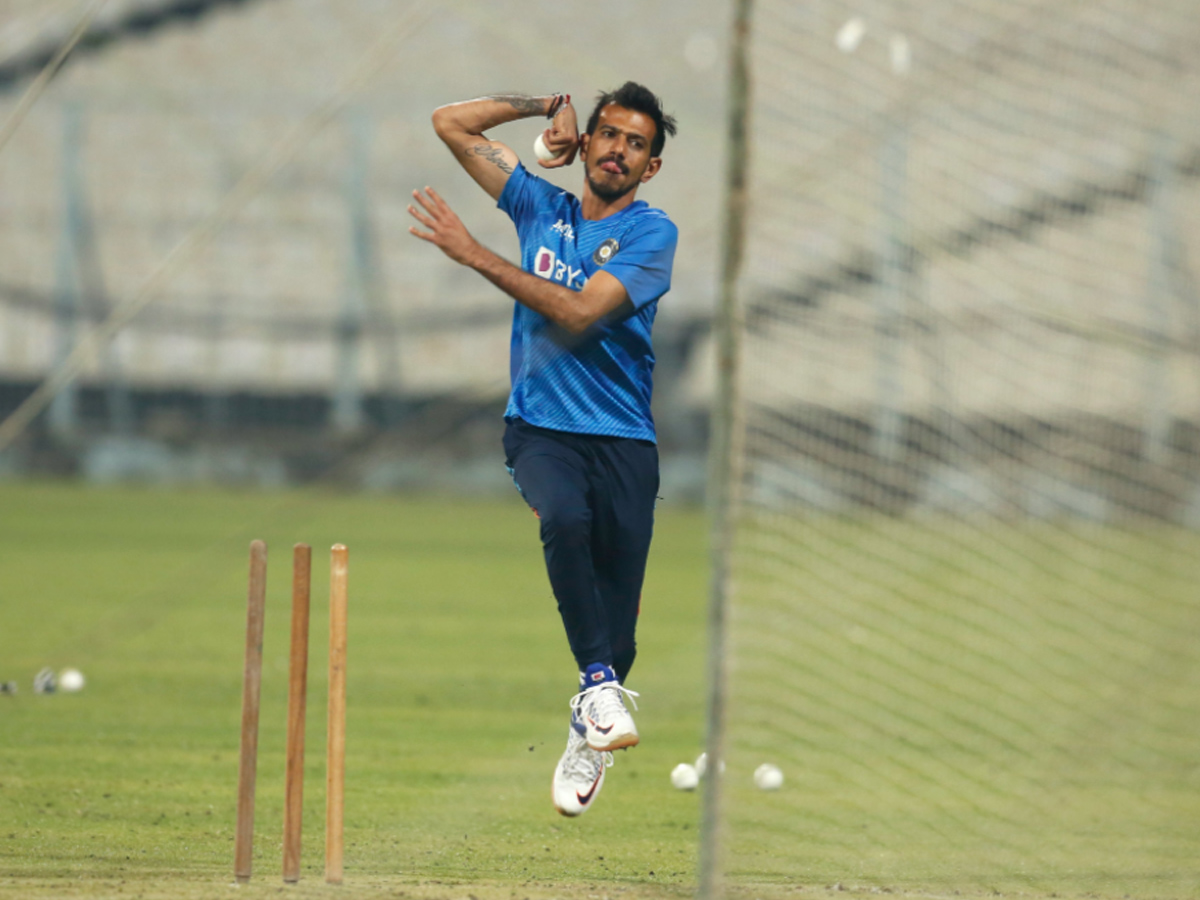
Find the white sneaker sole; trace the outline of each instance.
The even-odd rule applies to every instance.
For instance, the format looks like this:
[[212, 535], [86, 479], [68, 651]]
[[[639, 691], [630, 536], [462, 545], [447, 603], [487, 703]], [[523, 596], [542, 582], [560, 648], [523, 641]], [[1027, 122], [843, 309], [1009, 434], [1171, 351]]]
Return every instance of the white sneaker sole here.
[[589, 747], [596, 751], [603, 752], [629, 748], [635, 746], [640, 742], [640, 738], [636, 730], [615, 735], [611, 734], [602, 734], [589, 727], [586, 739]]

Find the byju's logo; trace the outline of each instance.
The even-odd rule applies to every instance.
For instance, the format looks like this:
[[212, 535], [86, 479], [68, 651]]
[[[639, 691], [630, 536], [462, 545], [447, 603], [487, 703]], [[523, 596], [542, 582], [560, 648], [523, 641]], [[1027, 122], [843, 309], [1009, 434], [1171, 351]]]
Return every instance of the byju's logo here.
[[582, 267], [578, 269], [573, 268], [558, 258], [553, 251], [542, 246], [536, 253], [533, 266], [533, 274], [548, 280], [555, 281], [575, 290], [581, 290], [586, 281]]
[[555, 265], [557, 260], [554, 252], [542, 246], [539, 250], [535, 258], [534, 267], [534, 274], [545, 279], [552, 280], [554, 276]]

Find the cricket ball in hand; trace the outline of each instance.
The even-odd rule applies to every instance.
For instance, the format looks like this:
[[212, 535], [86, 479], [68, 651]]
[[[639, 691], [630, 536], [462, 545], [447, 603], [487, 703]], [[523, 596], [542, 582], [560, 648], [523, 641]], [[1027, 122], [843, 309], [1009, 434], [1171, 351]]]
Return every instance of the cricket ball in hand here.
[[697, 786], [699, 782], [699, 776], [693, 766], [687, 763], [680, 763], [671, 771], [671, 781], [674, 787], [679, 790], [688, 791], [694, 790]]
[[534, 152], [538, 159], [542, 161], [550, 161], [559, 158], [566, 151], [554, 152], [546, 145], [544, 138], [544, 133], [539, 133], [534, 143]]

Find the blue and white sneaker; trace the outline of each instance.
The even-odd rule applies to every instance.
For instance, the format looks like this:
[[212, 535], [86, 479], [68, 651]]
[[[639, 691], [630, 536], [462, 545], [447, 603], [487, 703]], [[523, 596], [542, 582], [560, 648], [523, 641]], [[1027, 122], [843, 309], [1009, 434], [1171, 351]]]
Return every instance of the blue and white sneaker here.
[[612, 754], [595, 751], [590, 747], [582, 734], [572, 725], [569, 731], [567, 747], [559, 761], [554, 774], [552, 790], [554, 804], [559, 813], [565, 816], [573, 817], [581, 815], [588, 810], [598, 795], [603, 784], [606, 770], [613, 762]]
[[640, 740], [634, 721], [624, 703], [624, 696], [628, 696], [636, 709], [637, 693], [623, 688], [611, 667], [597, 663], [589, 666], [581, 676], [581, 690], [570, 702], [572, 710], [572, 727], [577, 730], [582, 726], [584, 738], [591, 749], [598, 752], [605, 752], [636, 746]]

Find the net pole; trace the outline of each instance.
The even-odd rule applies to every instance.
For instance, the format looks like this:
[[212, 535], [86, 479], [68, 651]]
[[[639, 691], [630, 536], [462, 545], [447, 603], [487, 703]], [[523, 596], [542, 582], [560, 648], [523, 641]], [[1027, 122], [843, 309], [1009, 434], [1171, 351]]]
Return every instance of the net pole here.
[[749, 39], [753, 0], [736, 0], [731, 35], [726, 150], [725, 226], [722, 232], [720, 295], [713, 329], [716, 346], [717, 384], [712, 413], [709, 480], [710, 528], [710, 591], [707, 625], [709, 639], [706, 744], [708, 778], [704, 782], [699, 854], [698, 893], [699, 900], [715, 900], [724, 894], [721, 879], [721, 775], [725, 749], [727, 612], [732, 586], [732, 561], [741, 472], [741, 419], [739, 409], [739, 381], [742, 317], [737, 289], [743, 254], [748, 175], [748, 129], [750, 109]]

